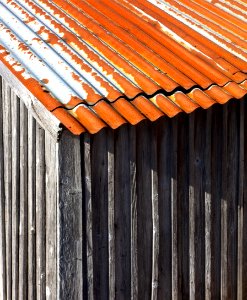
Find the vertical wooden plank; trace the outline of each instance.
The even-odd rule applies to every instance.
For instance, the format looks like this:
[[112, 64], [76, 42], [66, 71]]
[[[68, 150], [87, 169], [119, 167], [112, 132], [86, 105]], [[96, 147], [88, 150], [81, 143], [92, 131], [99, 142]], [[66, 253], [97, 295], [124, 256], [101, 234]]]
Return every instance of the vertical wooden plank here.
[[238, 148], [239, 142], [237, 112], [238, 108], [236, 103], [229, 103], [224, 106], [224, 150], [223, 173], [222, 204], [222, 299], [236, 299], [237, 295], [236, 291], [237, 289], [237, 212], [237, 201], [238, 197], [237, 193], [238, 181], [238, 161], [239, 157]]
[[58, 214], [57, 218], [58, 234], [58, 297], [60, 299], [82, 299], [83, 291], [82, 249], [82, 202], [81, 155], [80, 138], [77, 136], [73, 136], [69, 131], [64, 131], [59, 142], [57, 150], [58, 152]]
[[152, 200], [151, 195], [152, 191], [151, 186], [151, 147], [150, 143], [151, 137], [150, 126], [148, 122], [142, 122], [137, 129], [137, 221], [138, 227], [137, 229], [138, 235], [137, 239], [138, 243], [138, 297], [143, 300], [151, 298], [152, 270], [152, 230], [153, 232], [152, 223]]
[[5, 206], [6, 240], [6, 273], [7, 295], [6, 300], [12, 299], [12, 144], [11, 146], [12, 141], [11, 136], [12, 132], [11, 127], [11, 106], [9, 105], [11, 100], [11, 91], [9, 86], [4, 82], [2, 87], [3, 89], [3, 141], [4, 171], [4, 177], [5, 199]]
[[[244, 299], [244, 286], [243, 288], [244, 281], [244, 277], [247, 277], [246, 273], [243, 273], [244, 267], [244, 254], [246, 250], [244, 243], [244, 204], [244, 189], [246, 184], [245, 181], [244, 172], [245, 150], [245, 138], [246, 134], [245, 129], [245, 119], [244, 108], [245, 102], [241, 101], [240, 105], [239, 116], [239, 161], [239, 185], [238, 190], [239, 188], [238, 203], [238, 251], [237, 255], [238, 259], [238, 269], [237, 292], [237, 299], [239, 300]], [[245, 294], [245, 299], [247, 296]]]
[[[190, 115], [189, 119], [190, 123], [189, 132], [189, 148], [190, 154], [189, 163], [190, 167], [189, 197], [189, 211], [190, 229], [189, 236], [190, 246], [189, 250], [190, 264], [190, 299], [205, 299], [205, 205], [204, 201], [205, 193], [205, 162], [206, 126], [205, 128], [206, 120], [206, 115], [205, 111], [198, 111]], [[185, 218], [184, 214], [183, 218]]]
[[84, 199], [83, 204], [83, 210], [84, 226], [85, 230], [84, 235], [84, 256], [85, 258], [83, 274], [84, 274], [84, 298], [91, 300], [95, 299], [93, 293], [94, 293], [93, 282], [94, 284], [93, 276], [94, 272], [93, 271], [93, 239], [92, 234], [93, 236], [92, 203], [92, 188], [91, 183], [92, 185], [91, 164], [91, 139], [89, 134], [85, 134], [82, 136], [83, 148], [84, 152], [82, 158], [82, 164], [84, 167], [84, 171], [82, 180], [83, 184]]
[[244, 174], [243, 198], [243, 248], [242, 261], [243, 259], [242, 266], [242, 272], [243, 276], [242, 281], [242, 293], [243, 299], [247, 299], [247, 250], [246, 252], [247, 246], [247, 183], [246, 185], [247, 177], [247, 138], [246, 140], [247, 132], [247, 109], [246, 98], [243, 102], [243, 108], [244, 122], [243, 120], [244, 126], [244, 160], [243, 162], [244, 166], [243, 170]]
[[211, 196], [212, 200], [211, 205], [211, 216], [210, 220], [211, 236], [210, 242], [211, 262], [211, 270], [210, 274], [211, 286], [211, 295], [212, 299], [220, 299], [221, 291], [221, 200], [222, 178], [222, 172], [223, 150], [223, 107], [217, 105], [212, 108], [212, 120], [211, 124], [212, 128], [211, 161]]
[[[221, 200], [221, 299], [223, 300], [228, 299], [228, 287], [227, 283], [228, 279], [227, 268], [227, 246], [228, 242], [227, 237], [228, 239], [227, 230], [227, 199], [222, 197]], [[227, 137], [228, 117], [227, 119], [228, 111], [228, 105], [223, 106], [223, 144], [222, 167], [222, 194], [224, 194], [225, 198], [227, 195], [225, 191], [227, 190], [227, 163], [228, 159], [227, 152], [227, 145], [228, 147], [227, 141]]]
[[131, 222], [130, 218], [131, 214], [131, 197], [130, 174], [130, 165], [129, 148], [130, 144], [129, 133], [129, 126], [124, 126], [115, 131], [115, 191], [116, 189], [115, 198], [115, 247], [116, 251], [115, 255], [116, 269], [116, 299], [131, 299]]
[[239, 107], [240, 103], [235, 101], [236, 102], [229, 103], [230, 107], [228, 118], [228, 127], [227, 142], [228, 146], [227, 179], [227, 190], [223, 191], [223, 199], [227, 199], [227, 236], [228, 234], [227, 243], [227, 270], [228, 278], [227, 282], [228, 292], [228, 299], [237, 299], [237, 254], [238, 236], [237, 229], [238, 231], [237, 222], [238, 205], [239, 171]]
[[189, 127], [188, 116], [184, 115], [180, 115], [178, 119], [178, 135], [177, 139], [178, 143], [177, 150], [178, 150], [177, 163], [177, 231], [178, 267], [178, 299], [185, 299], [189, 298], [189, 231], [189, 165], [189, 150], [188, 135]]
[[45, 164], [45, 132], [41, 127], [37, 125], [36, 128], [36, 273], [37, 295], [37, 300], [44, 299], [46, 294], [46, 277], [45, 279], [46, 271], [46, 201], [45, 178], [46, 167]]
[[130, 161], [130, 186], [131, 192], [130, 190], [131, 204], [131, 260], [131, 300], [138, 299], [138, 274], [137, 243], [137, 202], [136, 179], [136, 127], [132, 125], [129, 129], [129, 137], [130, 145], [129, 149]]
[[158, 300], [159, 274], [159, 266], [158, 268], [159, 260], [159, 203], [158, 192], [158, 188], [157, 155], [158, 157], [157, 148], [157, 124], [152, 124], [151, 141], [151, 186], [152, 190], [151, 194], [152, 200], [152, 214], [153, 230], [152, 235], [153, 233], [152, 242], [152, 283], [151, 300]]
[[178, 244], [178, 119], [179, 118], [175, 117], [172, 123], [172, 142], [171, 163], [171, 203], [171, 225], [172, 239], [171, 243], [172, 259], [172, 299], [178, 300], [180, 294], [179, 289], [179, 272], [178, 263], [179, 259]]
[[[4, 156], [0, 154], [0, 252], [0, 295], [1, 299], [7, 299], [6, 272], [6, 238], [5, 215], [5, 200], [4, 177]], [[0, 152], [4, 154], [3, 135], [3, 95], [4, 97], [3, 88], [3, 81], [1, 76], [0, 79]]]
[[116, 256], [115, 252], [116, 248], [115, 241], [115, 201], [114, 178], [115, 180], [114, 173], [114, 165], [115, 167], [114, 160], [115, 157], [114, 152], [114, 132], [109, 129], [107, 138], [108, 144], [108, 231], [109, 253], [109, 299], [114, 299], [116, 296], [116, 292], [117, 288], [116, 283], [116, 269], [115, 271], [116, 263]]
[[57, 254], [57, 242], [56, 244], [57, 236], [56, 228], [57, 220], [57, 178], [56, 174], [57, 166], [57, 161], [56, 142], [49, 133], [45, 132], [45, 167], [46, 175], [45, 173], [46, 183], [46, 214], [45, 212], [46, 220], [46, 283], [46, 300], [57, 300], [57, 285], [56, 287], [57, 279], [57, 260], [56, 262]]
[[93, 209], [93, 247], [94, 281], [94, 295], [95, 299], [109, 299], [109, 262], [108, 252], [109, 254], [108, 245], [108, 173], [108, 160], [107, 137], [107, 130], [103, 130], [92, 137], [92, 155], [91, 159], [92, 167], [92, 189]]
[[196, 190], [195, 181], [194, 167], [195, 151], [194, 147], [195, 131], [195, 116], [196, 115], [192, 114], [189, 119], [190, 119], [189, 136], [189, 151], [190, 159], [189, 164], [190, 170], [189, 174], [190, 178], [189, 189], [189, 227], [190, 225], [189, 232], [189, 246], [190, 268], [190, 299], [195, 300], [196, 298], [196, 270], [195, 270], [197, 262], [196, 263], [195, 234], [196, 226], [195, 207], [197, 199], [195, 199], [195, 188]]
[[[176, 151], [172, 142], [174, 138], [176, 141], [176, 136], [175, 131], [172, 135], [172, 124], [175, 120], [171, 120], [162, 118], [159, 123], [158, 126], [157, 146], [158, 150], [157, 158], [158, 157], [158, 194], [159, 226], [159, 276], [158, 299], [172, 299], [172, 236], [171, 195], [172, 182], [176, 181], [176, 177], [172, 176], [172, 171], [174, 176], [176, 167]], [[174, 293], [173, 299], [177, 299]], [[175, 288], [174, 292], [178, 290]]]
[[36, 285], [36, 122], [30, 113], [28, 113], [28, 164], [27, 162], [28, 168], [28, 300], [36, 300], [37, 296]]
[[205, 135], [205, 189], [204, 193], [205, 201], [205, 299], [208, 300], [212, 299], [212, 275], [211, 277], [213, 267], [212, 262], [212, 250], [211, 246], [212, 238], [212, 228], [211, 223], [213, 210], [212, 212], [212, 200], [213, 202], [211, 191], [211, 176], [212, 172], [211, 165], [211, 160], [212, 138], [212, 109], [208, 109], [207, 114]]
[[27, 185], [28, 181], [27, 170], [27, 164], [28, 142], [27, 136], [28, 130], [28, 119], [27, 110], [24, 104], [20, 102], [20, 213], [19, 236], [20, 240], [19, 241], [19, 299], [27, 299], [27, 289], [28, 285], [27, 284], [28, 280], [27, 271], [27, 267], [28, 255], [27, 250], [28, 244], [27, 236], [28, 232], [27, 223], [28, 225], [27, 219], [28, 221], [27, 205], [28, 201], [27, 196], [28, 190]]
[[19, 210], [20, 188], [20, 104], [19, 106], [20, 101], [12, 90], [11, 95], [12, 119], [12, 180], [12, 299], [14, 300], [18, 299], [19, 271]]

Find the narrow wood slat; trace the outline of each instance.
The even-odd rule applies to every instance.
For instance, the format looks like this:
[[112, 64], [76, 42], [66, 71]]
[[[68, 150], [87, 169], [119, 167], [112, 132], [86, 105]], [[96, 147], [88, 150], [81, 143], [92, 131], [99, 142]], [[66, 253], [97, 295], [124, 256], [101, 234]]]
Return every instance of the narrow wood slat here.
[[36, 283], [37, 299], [40, 300], [45, 298], [46, 292], [46, 277], [45, 279], [46, 271], [46, 203], [45, 174], [46, 170], [45, 161], [45, 132], [41, 127], [37, 125], [36, 128]]
[[130, 169], [130, 182], [131, 212], [131, 268], [131, 300], [138, 299], [138, 274], [137, 243], [137, 201], [136, 178], [136, 127], [132, 126], [129, 129], [130, 133], [129, 134], [130, 145], [129, 149]]
[[107, 189], [108, 185], [108, 159], [107, 136], [107, 130], [104, 129], [96, 135], [92, 136], [92, 150], [91, 154], [92, 174], [92, 182], [93, 216], [93, 242], [94, 286], [94, 295], [95, 299], [99, 299], [100, 296], [103, 299], [109, 299], [109, 260], [108, 253], [109, 255], [108, 242], [108, 193]]
[[27, 164], [28, 172], [28, 300], [33, 300], [37, 299], [36, 273], [36, 122], [33, 117], [29, 112], [28, 115], [28, 160]]
[[190, 288], [189, 279], [189, 217], [189, 175], [189, 142], [188, 144], [189, 125], [188, 116], [184, 115], [180, 115], [178, 119], [177, 154], [177, 223], [177, 227], [178, 265], [178, 298], [185, 297], [189, 298], [189, 286]]
[[158, 182], [157, 149], [157, 125], [152, 127], [151, 136], [151, 177], [152, 195], [151, 193], [152, 201], [152, 218], [153, 226], [152, 249], [152, 273], [151, 300], [158, 300], [159, 276], [159, 220], [159, 207], [158, 186]]
[[28, 139], [27, 135], [28, 131], [28, 115], [27, 110], [24, 104], [20, 102], [20, 213], [19, 236], [20, 240], [19, 241], [19, 299], [26, 299], [28, 294], [28, 267], [27, 263], [28, 259], [28, 212], [28, 189], [27, 182], [28, 184], [27, 163], [28, 143]]
[[11, 115], [12, 123], [12, 184], [12, 300], [18, 300], [19, 271], [19, 210], [20, 188], [20, 99], [18, 99], [13, 91], [11, 93], [11, 98], [12, 116]]
[[[247, 144], [246, 137], [243, 142], [244, 144], [244, 159], [243, 163], [244, 165], [243, 170], [244, 174], [243, 176], [244, 178], [243, 195], [243, 241], [242, 260], [243, 258], [242, 265], [242, 272], [243, 276], [242, 281], [242, 293], [243, 299], [247, 299], [247, 250], [246, 252], [247, 246], [247, 183], [246, 185], [247, 177]], [[245, 101], [242, 108], [242, 117], [244, 114], [244, 118], [243, 122], [244, 126], [243, 128], [244, 132], [244, 137], [245, 137], [247, 136], [247, 106], [246, 101]]]
[[189, 250], [190, 262], [190, 299], [205, 299], [205, 201], [204, 203], [205, 195], [205, 159], [210, 159], [205, 157], [205, 153], [206, 133], [205, 128], [206, 120], [204, 111], [197, 111], [197, 114], [191, 114], [189, 120], [190, 120], [189, 135], [189, 150], [190, 154], [189, 163], [189, 211], [190, 229], [189, 236], [190, 246]]
[[227, 126], [228, 130], [227, 135], [228, 154], [227, 169], [227, 189], [223, 193], [223, 199], [227, 199], [227, 266], [227, 272], [228, 276], [227, 281], [227, 295], [228, 299], [237, 299], [237, 253], [238, 237], [237, 216], [238, 212], [239, 180], [239, 136], [239, 102], [234, 102], [232, 104], [227, 117]]
[[59, 275], [57, 299], [82, 299], [83, 291], [82, 247], [82, 198], [81, 167], [81, 153], [80, 138], [77, 136], [73, 136], [70, 132], [64, 131], [61, 137], [61, 140], [58, 146], [58, 201], [57, 205], [58, 209], [57, 223], [58, 229], [58, 273]]
[[84, 297], [90, 300], [94, 299], [94, 293], [93, 282], [94, 284], [93, 275], [93, 241], [92, 234], [93, 236], [92, 211], [92, 190], [91, 159], [91, 139], [89, 134], [84, 134], [82, 138], [83, 148], [84, 152], [82, 157], [84, 168], [84, 173], [81, 175], [85, 177], [83, 178], [84, 186], [84, 196], [83, 207], [84, 215], [83, 213], [85, 228], [84, 238], [85, 248], [84, 255], [86, 262], [84, 265], [84, 276], [85, 280], [84, 285], [85, 288]]
[[[178, 262], [179, 258], [178, 245], [178, 191], [178, 151], [178, 118], [175, 118], [172, 124], [172, 134], [173, 138], [171, 143], [172, 145], [171, 158], [170, 156], [171, 162], [171, 186], [171, 225], [172, 239], [171, 243], [172, 259], [172, 268], [171, 273], [172, 281], [172, 299], [176, 300], [179, 299], [179, 273]], [[169, 160], [169, 154], [168, 157]]]
[[57, 222], [57, 179], [56, 174], [53, 173], [57, 170], [57, 158], [56, 143], [49, 133], [45, 132], [45, 158], [46, 172], [45, 176], [46, 188], [46, 214], [45, 212], [46, 220], [46, 289], [46, 300], [57, 300], [57, 237], [57, 232], [56, 228]]
[[152, 194], [151, 185], [151, 146], [150, 142], [151, 138], [151, 132], [149, 122], [143, 122], [139, 124], [137, 131], [137, 171], [137, 231], [138, 235], [137, 238], [138, 246], [137, 250], [138, 258], [138, 297], [145, 300], [151, 298], [152, 274], [152, 234], [153, 230], [152, 225]]
[[[173, 245], [172, 243], [172, 212], [171, 207], [172, 193], [172, 182], [174, 187], [176, 180], [176, 176], [174, 176], [176, 172], [176, 154], [176, 150], [174, 149], [172, 141], [176, 139], [176, 133], [172, 131], [172, 122], [168, 118], [160, 120], [158, 128], [157, 142], [158, 176], [158, 193], [159, 225], [159, 272], [158, 299], [172, 299], [172, 246], [174, 246], [174, 257], [176, 254], [175, 249], [175, 239]], [[176, 233], [175, 228], [174, 230], [174, 236]], [[175, 288], [173, 292], [178, 291]], [[173, 296], [176, 299], [175, 293]]]
[[7, 295], [6, 300], [12, 300], [12, 141], [11, 136], [12, 132], [11, 121], [11, 107], [9, 104], [11, 97], [11, 91], [10, 86], [5, 83], [5, 80], [2, 85], [3, 91], [3, 141], [4, 171], [4, 177], [5, 199], [5, 212], [6, 234], [6, 273]]
[[[0, 295], [1, 299], [7, 299], [7, 288], [6, 283], [7, 285], [6, 270], [6, 237], [5, 214], [5, 200], [4, 177], [4, 156], [0, 154]], [[0, 77], [0, 152], [4, 154], [3, 135], [3, 82], [2, 77]]]
[[114, 147], [114, 134], [112, 131], [108, 131], [107, 139], [108, 149], [108, 231], [109, 253], [109, 299], [114, 299], [116, 296], [116, 269], [115, 271], [116, 265], [116, 255], [115, 250], [116, 252], [115, 237], [115, 196], [114, 181], [115, 177], [114, 170], [114, 160], [115, 156]]
[[213, 264], [211, 243], [213, 242], [212, 237], [212, 214], [214, 213], [212, 207], [212, 202], [213, 202], [211, 190], [212, 190], [211, 181], [212, 168], [211, 167], [211, 160], [212, 138], [212, 109], [209, 109], [207, 113], [206, 125], [205, 136], [205, 189], [204, 193], [205, 201], [205, 299], [208, 300], [212, 299], [212, 276]]
[[211, 234], [210, 244], [211, 260], [211, 270], [210, 275], [211, 281], [210, 285], [211, 291], [211, 297], [214, 299], [220, 299], [221, 293], [221, 200], [222, 178], [222, 169], [223, 147], [223, 112], [221, 106], [214, 106], [212, 110], [212, 120], [211, 125], [212, 129], [211, 160], [211, 196], [212, 200], [211, 205], [211, 218], [210, 222]]
[[[243, 272], [244, 270], [245, 249], [244, 242], [244, 233], [245, 235], [244, 226], [244, 191], [246, 183], [244, 173], [245, 149], [245, 138], [246, 134], [245, 129], [245, 117], [244, 110], [245, 104], [242, 100], [240, 104], [239, 121], [239, 162], [238, 160], [239, 166], [239, 180], [238, 211], [238, 255], [237, 253], [238, 259], [238, 267], [237, 290], [237, 299], [239, 300], [244, 299], [244, 278], [247, 277]], [[245, 294], [245, 299], [247, 296]]]
[[221, 299], [224, 300], [228, 299], [228, 287], [227, 283], [228, 279], [227, 266], [228, 262], [227, 258], [227, 246], [228, 242], [227, 225], [228, 220], [227, 219], [228, 215], [227, 214], [227, 193], [226, 195], [227, 187], [227, 175], [228, 153], [227, 135], [228, 121], [227, 117], [228, 115], [228, 105], [223, 106], [223, 124], [222, 122], [223, 130], [223, 142], [222, 165], [222, 190], [223, 196], [221, 193]]
[[130, 260], [131, 252], [131, 208], [130, 163], [129, 150], [131, 146], [131, 142], [129, 138], [129, 126], [124, 126], [115, 131], [115, 179], [114, 177], [115, 185], [115, 218], [115, 258], [116, 266], [115, 270], [117, 275], [116, 278], [116, 292], [115, 299], [131, 299], [131, 258]]

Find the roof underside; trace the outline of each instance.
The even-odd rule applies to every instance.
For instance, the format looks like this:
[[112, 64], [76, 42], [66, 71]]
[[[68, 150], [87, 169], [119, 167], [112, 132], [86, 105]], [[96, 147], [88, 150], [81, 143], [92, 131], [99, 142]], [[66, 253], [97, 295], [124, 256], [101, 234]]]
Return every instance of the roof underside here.
[[189, 113], [200, 107], [207, 109], [215, 103], [224, 103], [233, 98], [240, 99], [247, 93], [247, 0], [238, 1], [230, 0], [117, 0], [52, 0], [0, 0], [0, 59], [31, 92], [68, 128], [77, 135], [85, 131], [95, 133], [106, 126], [116, 128], [127, 122], [135, 124], [146, 118], [154, 121], [164, 115], [172, 117], [183, 111]]

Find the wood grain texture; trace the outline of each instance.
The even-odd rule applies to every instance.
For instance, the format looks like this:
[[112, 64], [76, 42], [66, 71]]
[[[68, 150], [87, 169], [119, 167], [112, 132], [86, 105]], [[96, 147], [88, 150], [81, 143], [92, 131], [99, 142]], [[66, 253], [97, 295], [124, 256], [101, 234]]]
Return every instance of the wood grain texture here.
[[138, 268], [138, 298], [143, 299], [151, 299], [152, 283], [152, 234], [153, 230], [152, 213], [152, 204], [151, 167], [151, 129], [148, 122], [142, 122], [137, 129], [137, 135], [136, 150], [138, 154], [136, 158], [137, 168], [137, 178], [141, 180], [137, 180], [137, 238]]
[[19, 236], [19, 299], [26, 299], [28, 294], [28, 258], [28, 179], [27, 166], [28, 156], [27, 158], [28, 150], [28, 114], [24, 104], [20, 102], [20, 114], [21, 118], [20, 127], [20, 213]]
[[92, 191], [93, 225], [93, 254], [94, 276], [94, 299], [108, 299], [109, 295], [109, 278], [108, 274], [109, 270], [108, 228], [108, 155], [107, 134], [107, 130], [102, 130], [99, 134], [92, 136], [92, 150], [91, 154], [92, 182], [93, 187]]
[[128, 126], [125, 126], [115, 132], [115, 176], [114, 180], [115, 190], [115, 203], [114, 207], [115, 215], [115, 261], [116, 267], [115, 271], [117, 275], [116, 280], [116, 292], [115, 297], [118, 299], [131, 299], [131, 285], [129, 284], [131, 280], [131, 229], [131, 204], [130, 171], [130, 164], [129, 149], [131, 146], [131, 141], [129, 138], [129, 130]]
[[5, 199], [5, 206], [6, 240], [6, 265], [7, 287], [7, 295], [6, 300], [12, 300], [12, 220], [11, 215], [12, 217], [12, 138], [11, 140], [12, 131], [11, 122], [12, 124], [11, 116], [11, 112], [12, 108], [9, 104], [11, 97], [11, 90], [9, 85], [4, 81], [2, 86], [3, 92], [3, 141], [4, 145], [3, 149], [4, 163], [4, 177]]
[[[246, 101], [233, 101], [223, 106], [217, 104], [208, 110], [199, 110], [189, 115], [182, 114], [172, 119], [165, 117], [154, 123], [145, 121], [137, 126], [124, 125], [117, 130], [105, 129], [95, 135], [85, 134], [78, 138], [65, 131], [57, 145], [50, 133], [39, 126], [8, 85], [3, 83], [4, 100], [0, 92], [0, 154], [0, 190], [0, 299], [16, 298], [23, 299], [161, 299], [235, 299], [242, 300], [247, 297], [247, 261], [246, 180], [247, 176], [246, 157], [247, 153], [246, 132]], [[7, 107], [7, 98], [11, 106]]]
[[92, 207], [92, 186], [91, 163], [91, 140], [89, 134], [85, 134], [83, 137], [81, 142], [83, 151], [84, 151], [83, 156], [84, 163], [82, 165], [84, 166], [82, 176], [84, 177], [84, 181], [82, 181], [84, 184], [83, 192], [84, 192], [83, 210], [84, 224], [84, 237], [83, 239], [84, 243], [83, 247], [84, 251], [84, 265], [83, 263], [84, 269], [84, 294], [85, 299], [91, 300], [94, 298], [93, 293], [94, 295], [93, 282], [94, 284], [93, 276], [94, 272], [93, 271], [93, 238], [92, 240], [93, 232]]
[[31, 93], [9, 70], [1, 61], [0, 64], [0, 76], [4, 77], [4, 81], [8, 84], [24, 103], [32, 115], [39, 124], [43, 128], [51, 134], [55, 140], [59, 139], [61, 131], [60, 123], [53, 114], [46, 109]]
[[81, 172], [80, 141], [79, 137], [75, 136], [68, 132], [64, 132], [61, 138], [61, 141], [58, 146], [58, 160], [59, 164], [58, 175], [58, 214], [57, 218], [58, 234], [58, 272], [59, 276], [58, 287], [58, 299], [81, 299], [83, 294], [83, 289], [82, 250], [82, 191]]
[[129, 129], [129, 133], [130, 145], [129, 149], [130, 169], [130, 183], [131, 189], [130, 187], [131, 209], [131, 259], [131, 300], [138, 299], [138, 263], [137, 232], [137, 202], [136, 179], [136, 127], [132, 126]]
[[43, 129], [37, 124], [36, 129], [36, 273], [37, 295], [37, 299], [40, 300], [45, 298], [46, 294], [46, 216], [46, 191], [45, 186], [46, 182], [45, 177], [46, 172], [45, 157], [45, 133]]
[[19, 280], [19, 210], [20, 188], [20, 107], [18, 98], [12, 90], [11, 94], [11, 98], [12, 116], [11, 115], [12, 122], [11, 127], [12, 125], [12, 300], [18, 300]]
[[1, 152], [0, 159], [0, 252], [0, 295], [2, 299], [6, 299], [7, 297], [7, 290], [6, 265], [6, 237], [5, 214], [5, 199], [4, 176], [4, 156], [2, 155], [4, 151], [3, 128], [3, 81], [1, 77], [0, 78], [0, 154]]
[[30, 113], [28, 113], [28, 162], [27, 166], [28, 170], [28, 300], [37, 300], [36, 270], [36, 122]]
[[[158, 161], [157, 165], [158, 177], [158, 202], [159, 224], [159, 255], [158, 266], [159, 270], [158, 299], [172, 299], [172, 294], [175, 300], [177, 291], [176, 284], [176, 256], [177, 253], [176, 248], [176, 220], [171, 218], [176, 215], [176, 206], [175, 195], [176, 189], [175, 185], [176, 177], [176, 165], [174, 164], [176, 155], [176, 149], [174, 149], [172, 142], [172, 136], [175, 140], [176, 134], [167, 118], [162, 120], [158, 123], [157, 144], [157, 157]], [[174, 264], [174, 274], [172, 271], [172, 254], [173, 252], [174, 258], [173, 262]], [[172, 279], [174, 279], [174, 294], [172, 291]], [[172, 227], [174, 230], [174, 238], [172, 241]], [[172, 206], [173, 210], [174, 214], [172, 214]], [[174, 251], [172, 251], [172, 247]]]
[[55, 173], [57, 169], [57, 157], [56, 144], [52, 138], [49, 133], [45, 132], [45, 161], [46, 169], [45, 167], [46, 191], [46, 205], [45, 210], [46, 222], [45, 226], [46, 232], [45, 231], [46, 243], [46, 260], [45, 258], [46, 266], [46, 281], [45, 285], [46, 297], [47, 300], [56, 300], [57, 298], [57, 238], [57, 232], [56, 228], [57, 224], [57, 177]]

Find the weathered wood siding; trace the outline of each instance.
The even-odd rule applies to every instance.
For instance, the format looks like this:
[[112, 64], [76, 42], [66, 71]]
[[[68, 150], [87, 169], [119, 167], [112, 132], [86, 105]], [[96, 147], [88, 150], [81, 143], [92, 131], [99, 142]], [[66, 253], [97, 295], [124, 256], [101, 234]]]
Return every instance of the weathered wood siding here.
[[[106, 129], [93, 136], [85, 134], [80, 139], [66, 137], [67, 145], [61, 143], [61, 163], [66, 159], [72, 170], [73, 184], [73, 199], [60, 207], [62, 217], [60, 227], [65, 229], [61, 236], [61, 247], [65, 261], [60, 260], [63, 280], [61, 287], [61, 299], [75, 299], [82, 293], [85, 299], [225, 299], [247, 299], [247, 202], [246, 166], [247, 148], [246, 103], [242, 101], [235, 101], [222, 106], [215, 106], [207, 111], [199, 110], [190, 115], [183, 114], [173, 119], [163, 119], [156, 123], [145, 122], [135, 127], [126, 125], [115, 131]], [[78, 155], [77, 147], [81, 147], [81, 161], [76, 165], [74, 161]], [[73, 285], [64, 279], [66, 274], [73, 278]], [[64, 191], [69, 190], [65, 179], [65, 186], [59, 188]], [[82, 183], [78, 186], [78, 176], [82, 177]]]
[[5, 81], [0, 80], [0, 252], [0, 300], [33, 299], [56, 299], [57, 275], [57, 248], [56, 244], [57, 236], [56, 224], [57, 204], [57, 182], [56, 171], [57, 167], [56, 148], [56, 141], [38, 125], [26, 108], [22, 101], [18, 98]]

